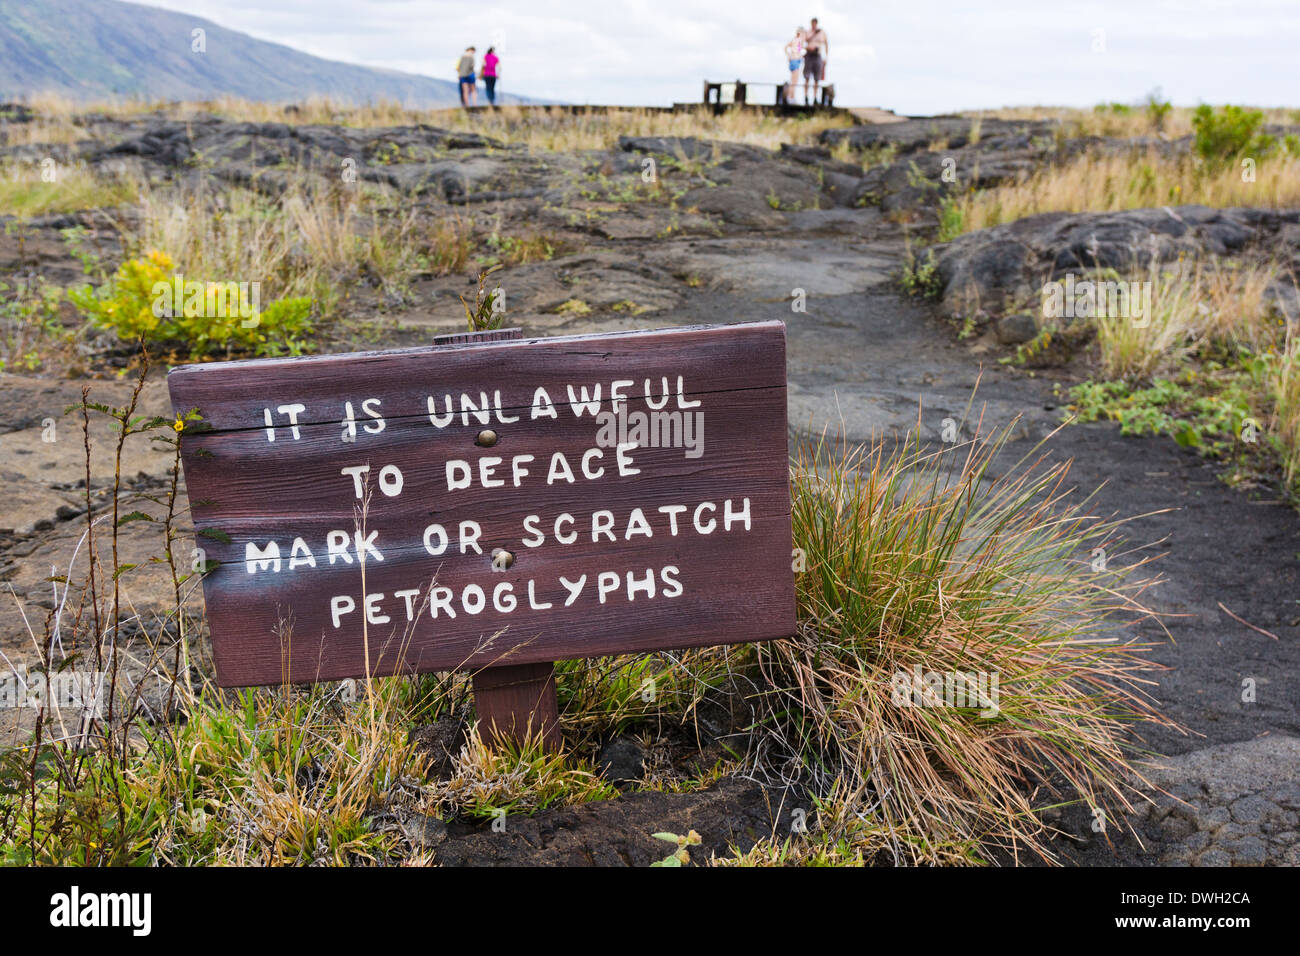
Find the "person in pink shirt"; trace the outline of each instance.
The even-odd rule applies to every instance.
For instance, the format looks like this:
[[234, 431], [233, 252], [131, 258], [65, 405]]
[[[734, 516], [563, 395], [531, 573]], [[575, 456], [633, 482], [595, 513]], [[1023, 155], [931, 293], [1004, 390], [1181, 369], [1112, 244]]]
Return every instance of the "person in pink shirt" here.
[[499, 73], [499, 59], [494, 51], [494, 47], [490, 47], [485, 54], [482, 67], [482, 75], [486, 89], [486, 95], [490, 105], [495, 105], [495, 86]]

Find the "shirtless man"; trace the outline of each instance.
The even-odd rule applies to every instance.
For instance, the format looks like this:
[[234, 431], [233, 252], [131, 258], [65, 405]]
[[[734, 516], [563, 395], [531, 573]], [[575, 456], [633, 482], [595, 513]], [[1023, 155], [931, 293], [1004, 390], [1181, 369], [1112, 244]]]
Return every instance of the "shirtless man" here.
[[819, 27], [818, 19], [813, 18], [810, 23], [810, 28], [804, 38], [805, 54], [803, 68], [805, 105], [809, 105], [808, 92], [808, 85], [810, 78], [813, 86], [813, 97], [811, 102], [815, 104], [818, 100], [820, 84], [824, 81], [825, 66], [829, 48], [828, 38], [825, 30]]

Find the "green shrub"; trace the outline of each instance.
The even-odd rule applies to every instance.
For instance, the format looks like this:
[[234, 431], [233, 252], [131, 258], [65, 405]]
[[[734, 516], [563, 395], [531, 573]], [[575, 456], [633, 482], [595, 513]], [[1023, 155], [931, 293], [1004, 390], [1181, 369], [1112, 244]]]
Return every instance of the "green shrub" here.
[[1206, 455], [1219, 456], [1233, 449], [1242, 426], [1251, 416], [1250, 402], [1239, 381], [1233, 378], [1218, 380], [1189, 377], [1187, 385], [1161, 378], [1155, 379], [1148, 388], [1133, 389], [1121, 381], [1080, 383], [1071, 390], [1072, 406], [1081, 421], [1112, 420], [1118, 422], [1123, 435], [1168, 435], [1184, 447], [1195, 449]]
[[[106, 283], [97, 289], [86, 286], [69, 291], [69, 297], [97, 327], [113, 329], [122, 340], [186, 347], [194, 358], [221, 352], [250, 352], [255, 356], [299, 355], [306, 348], [302, 337], [312, 330], [311, 317], [313, 301], [308, 297], [280, 298], [246, 318], [238, 308], [229, 308], [226, 283], [202, 282], [199, 295], [186, 295], [183, 302], [160, 309], [160, 298], [171, 289], [176, 267], [169, 256], [154, 249], [144, 257], [126, 261]], [[192, 290], [197, 284], [190, 282], [185, 285]], [[221, 301], [222, 308], [208, 307]]]
[[904, 290], [911, 295], [934, 299], [942, 293], [942, 280], [938, 273], [933, 250], [927, 250], [924, 262], [909, 254], [908, 259], [904, 266], [901, 279]]
[[47, 346], [66, 337], [58, 318], [58, 306], [62, 296], [62, 289], [38, 279], [18, 279], [12, 289], [5, 281], [0, 281], [0, 371], [35, 371], [43, 365]]
[[938, 242], [946, 242], [966, 232], [965, 225], [964, 209], [959, 196], [948, 195], [941, 200], [939, 214], [939, 227]]
[[1159, 90], [1149, 93], [1145, 102], [1145, 110], [1149, 121], [1153, 129], [1159, 130], [1163, 129], [1165, 119], [1172, 110], [1172, 104], [1162, 99]]
[[1195, 151], [1203, 158], [1210, 161], [1228, 161], [1248, 153], [1257, 156], [1270, 152], [1275, 143], [1274, 138], [1260, 132], [1264, 117], [1262, 112], [1226, 104], [1218, 114], [1208, 104], [1202, 104], [1195, 110], [1192, 121], [1195, 132]]

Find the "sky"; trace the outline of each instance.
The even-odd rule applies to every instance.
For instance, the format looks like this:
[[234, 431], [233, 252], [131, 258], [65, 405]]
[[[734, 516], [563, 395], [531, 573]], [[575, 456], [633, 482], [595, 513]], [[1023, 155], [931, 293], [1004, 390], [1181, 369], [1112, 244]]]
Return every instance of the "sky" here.
[[816, 15], [830, 37], [826, 80], [835, 84], [837, 105], [880, 106], [913, 116], [1012, 105], [1090, 106], [1100, 102], [1136, 103], [1157, 87], [1175, 104], [1220, 103], [1300, 107], [1300, 0], [1005, 0], [975, 4], [941, 0], [815, 0], [811, 4], [755, 0], [458, 0], [140, 0], [151, 5], [194, 14], [230, 28], [330, 59], [454, 79], [456, 59], [465, 46], [496, 47], [501, 59], [500, 90], [572, 103], [659, 105], [700, 100], [702, 80], [776, 81], [785, 75], [782, 48], [797, 27]]

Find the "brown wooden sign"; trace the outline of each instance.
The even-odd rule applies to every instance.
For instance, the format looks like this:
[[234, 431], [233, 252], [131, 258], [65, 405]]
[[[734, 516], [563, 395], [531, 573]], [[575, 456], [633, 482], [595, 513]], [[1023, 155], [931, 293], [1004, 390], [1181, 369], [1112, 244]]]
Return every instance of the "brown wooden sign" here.
[[182, 455], [194, 522], [210, 565], [204, 587], [218, 680], [222, 686], [314, 681], [396, 673], [539, 664], [565, 658], [764, 640], [792, 634], [795, 626], [787, 447], [784, 325], [770, 323], [537, 339], [299, 358], [181, 366], [167, 378], [177, 414], [197, 409], [203, 421], [183, 434]]

